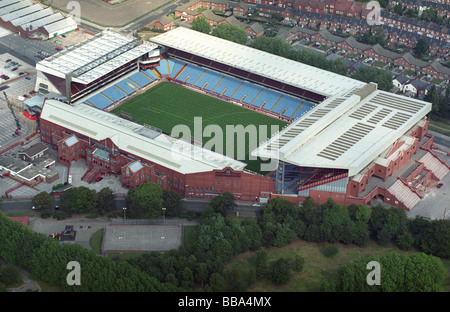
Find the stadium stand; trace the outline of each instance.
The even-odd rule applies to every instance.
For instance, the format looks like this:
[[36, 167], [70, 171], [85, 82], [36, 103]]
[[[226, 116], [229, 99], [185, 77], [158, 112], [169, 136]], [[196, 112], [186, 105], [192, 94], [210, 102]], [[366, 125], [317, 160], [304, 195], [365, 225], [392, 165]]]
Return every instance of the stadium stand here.
[[100, 93], [98, 93], [88, 99], [86, 101], [92, 105], [100, 109], [104, 109], [114, 103], [102, 94]]
[[136, 72], [138, 73], [135, 73], [128, 78], [130, 80], [136, 84], [140, 87], [144, 87], [148, 85], [153, 81], [147, 76], [140, 72]]
[[114, 102], [118, 101], [124, 98], [127, 94], [123, 91], [120, 90], [114, 86], [112, 86], [107, 89], [101, 92], [102, 93], [107, 97]]
[[132, 94], [132, 93], [136, 91], [134, 90], [130, 87], [127, 84], [127, 79], [125, 79], [115, 84], [115, 88], [116, 87], [127, 94], [128, 95]]
[[219, 85], [215, 88], [214, 92], [221, 95], [229, 97], [232, 97], [233, 95], [238, 89], [242, 84], [242, 81], [226, 76], [224, 78]]
[[249, 104], [254, 100], [257, 95], [261, 92], [262, 88], [251, 84], [246, 82], [244, 82], [241, 88], [234, 94], [233, 99]]
[[[251, 104], [257, 107], [259, 107], [270, 111], [274, 106], [280, 100], [281, 96], [281, 94], [271, 90], [267, 89], [263, 89], [261, 93]], [[264, 107], [261, 107], [263, 103], [264, 103]]]
[[200, 78], [196, 83], [195, 81], [195, 86], [196, 86], [200, 88], [205, 89], [209, 91], [212, 91], [221, 80], [224, 77], [221, 74], [207, 70]]
[[186, 63], [181, 62], [175, 59], [173, 67], [171, 71], [170, 77], [173, 78], [175, 78], [177, 75], [183, 68], [186, 64]]
[[205, 71], [205, 70], [196, 66], [188, 64], [181, 74], [177, 77], [177, 81], [178, 80], [185, 83], [194, 84], [198, 79]]
[[153, 80], [157, 80], [158, 78], [155, 74], [151, 69], [147, 69], [141, 72], [149, 78]]

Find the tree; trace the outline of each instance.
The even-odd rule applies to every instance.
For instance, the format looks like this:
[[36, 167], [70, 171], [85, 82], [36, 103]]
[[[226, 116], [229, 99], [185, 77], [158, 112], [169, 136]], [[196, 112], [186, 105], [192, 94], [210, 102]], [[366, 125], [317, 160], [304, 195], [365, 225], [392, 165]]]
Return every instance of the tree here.
[[428, 40], [421, 38], [418, 40], [417, 41], [415, 48], [414, 46], [414, 51], [417, 56], [421, 58], [422, 57], [428, 53], [429, 48], [429, 44]]
[[116, 205], [113, 192], [109, 187], [105, 187], [98, 192], [97, 197], [98, 204], [97, 205], [97, 210], [99, 214], [100, 215], [104, 215], [113, 210], [116, 206]]
[[293, 266], [294, 271], [298, 272], [302, 272], [304, 266], [305, 260], [302, 256], [296, 255], [295, 254]]
[[403, 13], [403, 8], [401, 3], [399, 1], [394, 7], [394, 12], [397, 14], [402, 15]]
[[195, 280], [203, 286], [208, 280], [209, 274], [208, 268], [206, 263], [200, 263], [196, 269], [195, 272]]
[[163, 199], [162, 198], [162, 191], [161, 187], [157, 184], [153, 182], [147, 182], [129, 190], [127, 198], [128, 211], [133, 218], [154, 218], [162, 216]]
[[182, 209], [182, 201], [181, 203], [182, 196], [178, 193], [172, 190], [163, 190], [162, 196], [163, 202], [163, 207], [167, 208], [166, 212], [166, 216], [169, 217], [178, 217]]
[[225, 23], [220, 23], [217, 27], [213, 29], [211, 34], [214, 36], [234, 42], [241, 44], [246, 44], [248, 39], [248, 35], [245, 29], [237, 25], [229, 25]]
[[268, 256], [267, 251], [263, 250], [265, 249], [261, 249], [256, 252], [255, 266], [257, 279], [258, 278], [261, 278], [266, 274], [268, 265]]
[[277, 285], [280, 285], [288, 283], [291, 277], [291, 269], [290, 264], [288, 260], [283, 258], [279, 258], [278, 260], [271, 264], [270, 273], [270, 278], [273, 283]]
[[236, 207], [238, 205], [234, 202], [235, 198], [232, 194], [228, 192], [224, 192], [223, 194], [220, 194], [214, 197], [210, 203], [210, 205], [213, 209], [214, 212], [219, 213], [225, 217], [227, 213], [227, 209], [234, 209], [235, 205]]
[[393, 82], [391, 74], [387, 71], [378, 68], [372, 67], [361, 67], [354, 73], [353, 73], [351, 77], [358, 80], [368, 83], [372, 82], [377, 83], [379, 89], [386, 91], [392, 90], [393, 86]]
[[217, 273], [212, 273], [209, 279], [209, 284], [211, 291], [217, 292], [221, 292], [224, 291], [225, 287], [225, 280], [223, 276], [221, 274]]
[[211, 30], [211, 27], [204, 15], [200, 15], [192, 21], [192, 29], [203, 33], [209, 34]]
[[435, 112], [439, 112], [440, 110], [439, 103], [440, 105], [440, 97], [435, 84], [433, 84], [430, 88], [425, 97], [425, 100], [431, 103], [432, 103], [432, 111]]
[[450, 220], [433, 220], [428, 228], [424, 232], [421, 241], [421, 249], [425, 252], [439, 257], [448, 258], [450, 257]]
[[54, 199], [50, 194], [45, 191], [44, 191], [34, 196], [34, 197], [32, 201], [35, 207], [40, 210], [44, 213], [48, 212], [51, 210]]

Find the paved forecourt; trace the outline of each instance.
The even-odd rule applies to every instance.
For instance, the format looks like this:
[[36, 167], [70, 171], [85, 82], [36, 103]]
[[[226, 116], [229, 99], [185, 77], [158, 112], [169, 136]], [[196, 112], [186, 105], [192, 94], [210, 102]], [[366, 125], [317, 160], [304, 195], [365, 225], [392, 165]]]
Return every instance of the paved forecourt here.
[[183, 227], [180, 225], [107, 225], [105, 230], [102, 247], [102, 253], [113, 252], [135, 252], [158, 251], [167, 251], [171, 249], [178, 248], [182, 243], [182, 237]]

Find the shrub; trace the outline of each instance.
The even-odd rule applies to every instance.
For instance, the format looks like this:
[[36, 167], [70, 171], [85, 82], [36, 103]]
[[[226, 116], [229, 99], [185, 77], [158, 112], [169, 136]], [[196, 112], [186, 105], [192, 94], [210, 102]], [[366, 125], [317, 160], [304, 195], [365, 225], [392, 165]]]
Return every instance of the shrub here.
[[339, 250], [337, 246], [331, 245], [333, 246], [328, 246], [323, 249], [322, 252], [324, 256], [329, 258], [334, 256], [338, 254]]

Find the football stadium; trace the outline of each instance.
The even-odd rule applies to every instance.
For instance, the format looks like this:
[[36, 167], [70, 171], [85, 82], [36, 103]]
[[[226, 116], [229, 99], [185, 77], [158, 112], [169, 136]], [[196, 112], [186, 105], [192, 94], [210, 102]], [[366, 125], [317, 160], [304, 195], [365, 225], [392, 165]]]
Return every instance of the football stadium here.
[[[125, 186], [133, 187], [148, 181], [158, 183], [164, 189], [175, 190], [185, 197], [210, 198], [224, 192], [231, 192], [239, 200], [267, 202], [270, 198], [281, 196], [298, 204], [310, 196], [320, 204], [331, 198], [340, 204], [370, 204], [373, 199], [380, 199], [389, 204], [411, 209], [419, 202], [428, 188], [436, 184], [450, 169], [432, 150], [433, 137], [428, 135], [427, 115], [431, 110], [431, 103], [378, 90], [376, 84], [362, 82], [192, 30], [180, 27], [157, 36], [146, 42], [108, 30], [38, 63], [37, 89], [48, 94], [39, 117], [42, 140], [58, 150], [59, 161], [65, 165], [83, 158], [90, 167], [82, 179], [92, 183], [100, 174], [117, 175]], [[230, 126], [244, 131], [245, 140], [238, 142], [240, 133], [233, 133], [231, 143], [223, 138]], [[231, 147], [232, 153], [210, 142], [214, 134], [227, 148]], [[246, 144], [245, 158], [235, 153], [242, 141]], [[174, 131], [179, 125], [189, 130], [187, 136]], [[256, 128], [256, 138], [250, 134]]]

